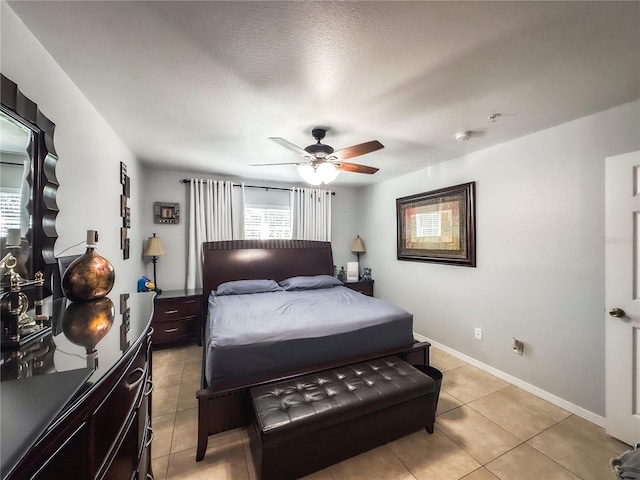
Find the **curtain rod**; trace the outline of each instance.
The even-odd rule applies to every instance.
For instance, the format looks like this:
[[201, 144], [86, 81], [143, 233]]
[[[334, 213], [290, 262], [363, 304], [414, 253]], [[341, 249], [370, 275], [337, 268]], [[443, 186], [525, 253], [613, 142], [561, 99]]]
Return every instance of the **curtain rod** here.
[[[247, 184], [243, 185], [247, 188], [256, 188], [268, 190], [288, 191], [292, 190], [290, 188], [274, 187], [261, 186], [253, 185], [245, 185]], [[190, 183], [190, 179], [183, 179], [179, 182], [186, 184]], [[242, 185], [234, 183], [233, 187], [239, 187]], [[331, 190], [331, 195], [335, 195], [336, 193], [332, 191]]]

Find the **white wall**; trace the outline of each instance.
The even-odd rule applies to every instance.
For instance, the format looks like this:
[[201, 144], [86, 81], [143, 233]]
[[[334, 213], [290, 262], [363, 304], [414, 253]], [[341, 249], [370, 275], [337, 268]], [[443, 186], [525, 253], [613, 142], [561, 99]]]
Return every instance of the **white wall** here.
[[[56, 255], [67, 247], [86, 239], [86, 229], [98, 230], [100, 235], [99, 253], [112, 262], [116, 272], [116, 283], [114, 290], [135, 291], [137, 278], [142, 274], [140, 215], [143, 179], [136, 159], [100, 115], [14, 13], [5, 2], [0, 2], [0, 43], [1, 73], [17, 84], [23, 93], [38, 105], [41, 111], [56, 125], [54, 143], [59, 159], [56, 170], [59, 183], [57, 202], [60, 212], [55, 223], [59, 238], [55, 246]], [[120, 229], [122, 222], [120, 215], [120, 196], [123, 187], [119, 182], [121, 160], [127, 165], [132, 182], [129, 203], [132, 210], [131, 246], [130, 259], [124, 262], [120, 248]], [[84, 247], [77, 247], [64, 254], [84, 253]]]
[[[361, 190], [337, 188], [333, 203], [333, 240], [335, 264], [339, 266], [355, 258], [349, 251], [353, 237], [360, 233], [368, 249], [361, 264], [373, 267], [377, 295], [404, 307], [415, 315], [415, 331], [600, 415], [604, 414], [604, 251], [603, 158], [640, 149], [640, 102], [634, 102], [411, 174]], [[55, 144], [59, 159], [57, 173], [59, 184], [56, 253], [84, 239], [87, 228], [101, 231], [100, 253], [113, 263], [117, 271], [116, 289], [134, 291], [137, 278], [144, 273], [151, 276], [152, 268], [140, 259], [145, 240], [153, 231], [162, 237], [169, 254], [158, 261], [158, 281], [164, 289], [183, 288], [185, 275], [187, 187], [178, 181], [189, 174], [143, 168], [113, 131], [6, 4], [1, 1], [1, 69], [56, 125]], [[469, 181], [477, 181], [477, 269], [396, 260], [395, 198]], [[125, 162], [132, 180], [130, 205], [132, 210], [131, 258], [124, 262], [119, 245], [121, 219], [119, 215], [119, 161]], [[153, 224], [152, 207], [154, 201], [180, 202], [183, 218], [178, 226]], [[513, 335], [525, 341], [525, 356], [515, 356], [510, 348]], [[484, 341], [473, 340], [473, 327], [484, 328]], [[66, 253], [81, 253], [80, 247]]]
[[[599, 415], [604, 415], [605, 370], [604, 357], [604, 157], [635, 150], [640, 147], [640, 102], [633, 102], [408, 175], [369, 187], [362, 194], [364, 232], [368, 240], [367, 255], [373, 268], [377, 295], [398, 304], [414, 314], [416, 332], [571, 402]], [[477, 268], [458, 267], [396, 260], [396, 198], [471, 181], [477, 182]], [[525, 356], [514, 355], [510, 349], [512, 336], [525, 341]], [[474, 326], [484, 329], [484, 341], [474, 340]]]
[[[160, 236], [168, 255], [159, 258], [156, 266], [158, 284], [163, 290], [184, 289], [186, 278], [187, 239], [189, 186], [179, 181], [184, 178], [210, 178], [222, 180], [232, 180], [237, 183], [241, 183], [240, 179], [201, 173], [160, 170], [146, 166], [142, 174], [145, 179], [145, 194], [142, 203], [142, 229], [144, 233], [140, 241], [142, 249], [145, 239], [155, 233]], [[332, 241], [334, 262], [337, 266], [346, 265], [346, 261], [355, 261], [355, 256], [349, 251], [354, 237], [360, 233], [359, 194], [358, 189], [329, 186], [337, 193], [332, 199]], [[175, 225], [157, 224], [153, 223], [153, 204], [158, 201], [176, 203], [180, 203], [181, 215], [179, 224]], [[256, 180], [244, 180], [247, 185], [255, 185], [288, 188], [294, 185]], [[153, 279], [153, 269], [151, 263], [146, 261], [146, 275]], [[361, 259], [366, 265], [366, 256]]]

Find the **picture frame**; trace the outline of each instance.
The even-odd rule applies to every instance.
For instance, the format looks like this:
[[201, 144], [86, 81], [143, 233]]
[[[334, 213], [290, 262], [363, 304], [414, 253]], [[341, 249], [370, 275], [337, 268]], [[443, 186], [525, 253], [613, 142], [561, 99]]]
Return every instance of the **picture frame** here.
[[179, 203], [163, 202], [154, 202], [154, 223], [167, 224], [178, 224], [179, 222], [180, 212]]
[[396, 199], [397, 225], [397, 260], [429, 262], [470, 267], [476, 267], [475, 196], [475, 181]]
[[127, 306], [127, 301], [130, 295], [129, 293], [121, 293], [120, 296], [120, 313], [123, 314], [129, 309], [128, 304]]
[[126, 196], [122, 194], [120, 197], [121, 202], [120, 203], [120, 216], [124, 218], [126, 214], [127, 202], [127, 198]]
[[125, 238], [124, 240], [123, 257], [124, 260], [129, 259], [130, 255], [130, 240], [129, 238]]
[[131, 228], [131, 210], [128, 206], [125, 209], [125, 215], [123, 218], [123, 227], [129, 229], [127, 228]]
[[125, 176], [125, 181], [123, 185], [123, 191], [124, 195], [128, 198], [130, 198], [130, 177], [126, 175]]
[[125, 163], [124, 162], [120, 162], [120, 183], [123, 185], [125, 185], [127, 176], [127, 167]]
[[346, 281], [349, 282], [355, 282], [359, 281], [359, 262], [347, 262], [347, 274]]
[[126, 240], [128, 236], [128, 229], [124, 227], [121, 227], [121, 249], [124, 249], [125, 247]]

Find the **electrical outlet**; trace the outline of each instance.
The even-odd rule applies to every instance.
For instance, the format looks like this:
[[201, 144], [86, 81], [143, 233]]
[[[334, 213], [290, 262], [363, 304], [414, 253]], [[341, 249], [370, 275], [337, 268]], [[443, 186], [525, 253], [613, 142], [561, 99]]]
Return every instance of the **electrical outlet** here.
[[483, 332], [481, 328], [475, 328], [475, 333], [474, 335], [476, 340], [482, 340], [483, 338]]
[[524, 346], [523, 342], [519, 340], [514, 337], [512, 340], [512, 348], [513, 352], [519, 355], [523, 355], [524, 347]]

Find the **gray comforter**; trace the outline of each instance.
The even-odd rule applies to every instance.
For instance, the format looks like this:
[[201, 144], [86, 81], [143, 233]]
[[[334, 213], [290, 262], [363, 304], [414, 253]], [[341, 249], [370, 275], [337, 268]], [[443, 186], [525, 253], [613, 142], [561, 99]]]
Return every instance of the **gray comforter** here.
[[342, 358], [410, 345], [413, 341], [412, 327], [413, 319], [411, 314], [388, 302], [361, 294], [343, 286], [322, 289], [221, 296], [210, 295], [208, 305], [206, 376], [209, 387], [218, 383], [274, 374]]

